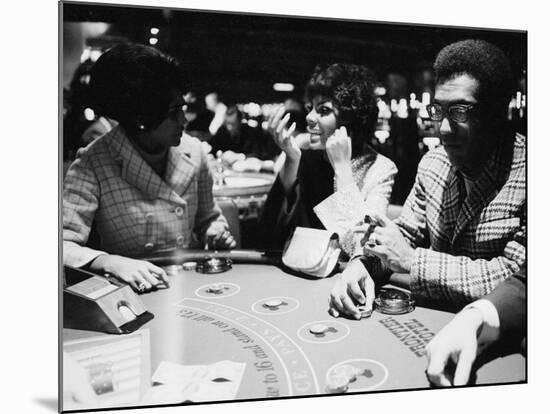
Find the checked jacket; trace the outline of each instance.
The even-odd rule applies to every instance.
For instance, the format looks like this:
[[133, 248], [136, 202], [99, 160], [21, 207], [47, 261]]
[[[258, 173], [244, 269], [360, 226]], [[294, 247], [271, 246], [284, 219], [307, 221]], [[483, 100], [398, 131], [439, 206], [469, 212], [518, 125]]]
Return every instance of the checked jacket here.
[[[204, 245], [205, 232], [213, 221], [226, 222], [212, 195], [213, 180], [209, 170], [206, 155], [197, 139], [183, 134], [180, 146], [170, 148], [164, 180], [146, 163], [120, 127], [116, 127], [78, 152], [77, 158], [70, 167], [64, 180], [63, 203], [63, 259], [65, 264], [77, 267], [85, 265], [104, 252], [129, 256], [138, 256], [152, 251], [176, 248], [198, 248]], [[98, 249], [87, 246], [93, 224], [99, 236]]]
[[[395, 221], [402, 233], [415, 250], [410, 273], [411, 292], [416, 296], [438, 300], [450, 300], [456, 303], [470, 302], [490, 293], [503, 280], [520, 270], [526, 259], [526, 137], [512, 134], [507, 138], [501, 139], [500, 144], [487, 161], [480, 175], [461, 204], [461, 179], [454, 170], [443, 147], [439, 147], [427, 153], [420, 162], [414, 186], [406, 201], [401, 216]], [[380, 267], [376, 270], [371, 267], [370, 272], [380, 272]]]

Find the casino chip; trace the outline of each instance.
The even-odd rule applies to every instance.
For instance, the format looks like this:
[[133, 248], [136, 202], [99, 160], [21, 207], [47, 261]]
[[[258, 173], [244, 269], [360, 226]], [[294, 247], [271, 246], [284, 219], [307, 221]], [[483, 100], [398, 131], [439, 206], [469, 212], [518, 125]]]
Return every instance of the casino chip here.
[[281, 300], [277, 299], [273, 299], [273, 300], [266, 301], [265, 304], [266, 305], [269, 307], [276, 307], [282, 305], [283, 302]]
[[348, 379], [348, 384], [357, 380], [357, 376], [361, 373], [361, 370], [354, 367], [354, 366], [347, 364], [343, 364], [345, 365], [340, 365], [336, 367], [332, 370], [332, 375], [339, 376], [343, 376]]
[[369, 318], [372, 314], [372, 309], [367, 309], [366, 305], [358, 305], [357, 308], [359, 310], [362, 319], [365, 318]]
[[326, 386], [327, 392], [336, 394], [337, 393], [344, 393], [348, 390], [349, 380], [345, 374], [337, 373], [332, 372], [328, 377], [326, 382]]
[[208, 274], [212, 274], [226, 272], [232, 268], [232, 260], [224, 257], [213, 257], [207, 256], [202, 259], [197, 261], [195, 270], [200, 273]]
[[309, 331], [313, 334], [322, 334], [328, 331], [329, 327], [323, 324], [316, 324], [311, 326], [310, 325]]
[[164, 268], [167, 274], [168, 275], [173, 276], [177, 275], [180, 270], [181, 270], [181, 266], [175, 265], [170, 265]]
[[190, 271], [195, 270], [197, 265], [197, 262], [191, 261], [189, 262], [184, 262], [182, 266], [183, 268], [183, 270]]
[[224, 293], [223, 292], [225, 288], [223, 285], [219, 284], [213, 284], [208, 287], [207, 291], [211, 293], [218, 294]]

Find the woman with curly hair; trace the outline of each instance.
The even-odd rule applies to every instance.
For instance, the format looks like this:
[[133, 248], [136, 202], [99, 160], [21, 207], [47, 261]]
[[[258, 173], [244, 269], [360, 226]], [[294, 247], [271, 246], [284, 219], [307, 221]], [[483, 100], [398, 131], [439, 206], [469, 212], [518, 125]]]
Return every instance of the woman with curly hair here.
[[326, 229], [338, 233], [341, 245], [348, 254], [353, 255], [354, 244], [350, 229], [364, 218], [367, 213], [386, 213], [397, 168], [392, 161], [377, 153], [368, 144], [372, 137], [378, 114], [372, 76], [366, 67], [357, 65], [336, 63], [317, 67], [306, 86], [307, 128], [309, 139], [299, 141], [293, 137], [295, 123], [288, 128], [289, 115], [284, 116], [284, 108], [279, 108], [267, 122], [276, 142], [283, 152], [285, 160], [265, 203], [261, 224], [266, 233], [268, 247], [281, 249], [296, 226]]

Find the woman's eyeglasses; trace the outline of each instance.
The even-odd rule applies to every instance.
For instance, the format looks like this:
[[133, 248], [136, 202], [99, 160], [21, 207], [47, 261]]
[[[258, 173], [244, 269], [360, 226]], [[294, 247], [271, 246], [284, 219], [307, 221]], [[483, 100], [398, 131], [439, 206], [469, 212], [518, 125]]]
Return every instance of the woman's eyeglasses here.
[[445, 107], [439, 104], [435, 103], [426, 106], [430, 120], [439, 122], [443, 120], [446, 115], [452, 122], [461, 123], [466, 123], [469, 119], [469, 115], [470, 111], [474, 108], [474, 105], [460, 104], [455, 104]]

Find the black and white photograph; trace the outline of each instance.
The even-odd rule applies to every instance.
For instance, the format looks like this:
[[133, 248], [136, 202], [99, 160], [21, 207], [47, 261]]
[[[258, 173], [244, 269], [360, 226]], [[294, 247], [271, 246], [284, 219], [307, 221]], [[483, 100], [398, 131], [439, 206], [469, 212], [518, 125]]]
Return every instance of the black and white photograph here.
[[482, 414], [545, 411], [548, 379], [548, 255], [547, 112], [549, 91], [547, 43], [549, 28], [543, 6], [506, 0], [492, 4], [478, 0], [362, 2], [218, 0], [31, 0], [3, 4], [2, 34], [3, 192], [2, 413], [37, 413], [72, 412], [277, 414], [289, 412], [352, 414], [356, 412]]
[[293, 399], [424, 390], [426, 399], [439, 388], [477, 388], [488, 385], [522, 386], [527, 382], [527, 30], [423, 24], [246, 12], [170, 7], [64, 1], [59, 3], [59, 170], [60, 174], [59, 355], [60, 373], [59, 408], [62, 412]]

